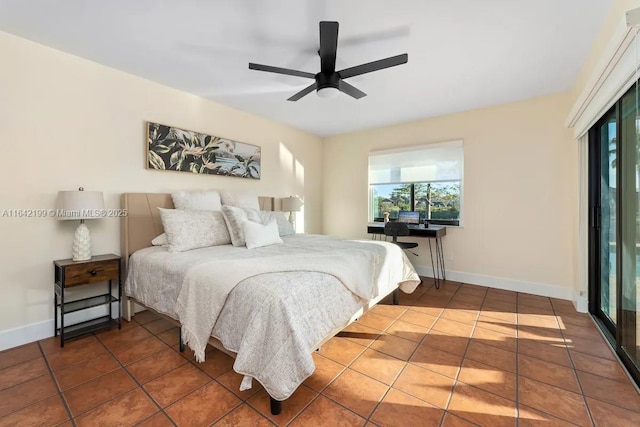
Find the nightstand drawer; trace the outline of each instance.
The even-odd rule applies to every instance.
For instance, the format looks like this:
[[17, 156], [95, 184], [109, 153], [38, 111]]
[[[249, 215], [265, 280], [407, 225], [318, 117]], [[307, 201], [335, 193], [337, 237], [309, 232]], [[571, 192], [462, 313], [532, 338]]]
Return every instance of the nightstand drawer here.
[[64, 286], [66, 287], [82, 285], [86, 284], [111, 280], [119, 280], [119, 260], [111, 260], [107, 261], [85, 262], [75, 265], [69, 265], [64, 268]]

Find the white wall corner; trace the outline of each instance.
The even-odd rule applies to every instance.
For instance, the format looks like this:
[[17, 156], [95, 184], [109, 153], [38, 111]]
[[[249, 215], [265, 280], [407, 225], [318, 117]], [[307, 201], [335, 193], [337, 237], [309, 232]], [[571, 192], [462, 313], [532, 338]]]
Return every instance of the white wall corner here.
[[[470, 273], [446, 270], [447, 280], [489, 287], [490, 288], [500, 289], [560, 299], [573, 301], [573, 290], [569, 288], [558, 285], [530, 282], [507, 278], [488, 276]], [[433, 271], [431, 267], [415, 267], [420, 276], [433, 277]]]

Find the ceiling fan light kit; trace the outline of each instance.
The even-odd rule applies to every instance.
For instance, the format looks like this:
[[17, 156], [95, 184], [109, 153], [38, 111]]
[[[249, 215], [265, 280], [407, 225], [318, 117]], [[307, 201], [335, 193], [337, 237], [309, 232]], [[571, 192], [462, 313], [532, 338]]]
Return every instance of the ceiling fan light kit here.
[[289, 98], [288, 101], [296, 101], [315, 90], [320, 98], [332, 98], [343, 92], [358, 100], [367, 95], [355, 87], [344, 81], [344, 79], [403, 64], [408, 62], [408, 54], [403, 54], [375, 61], [338, 71], [335, 70], [339, 22], [327, 21], [321, 21], [319, 25], [320, 29], [320, 47], [318, 51], [321, 62], [321, 72], [314, 74], [307, 72], [253, 63], [249, 63], [249, 69], [314, 79], [313, 83]]
[[324, 88], [318, 88], [317, 91], [317, 95], [318, 97], [327, 99], [330, 98], [334, 98], [338, 96], [340, 92], [338, 88], [331, 87], [328, 87]]

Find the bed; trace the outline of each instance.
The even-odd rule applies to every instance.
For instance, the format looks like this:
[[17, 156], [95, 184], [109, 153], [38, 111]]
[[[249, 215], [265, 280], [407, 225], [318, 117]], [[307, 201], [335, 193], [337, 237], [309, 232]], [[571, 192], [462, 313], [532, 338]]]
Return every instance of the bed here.
[[[235, 357], [234, 370], [244, 376], [243, 387], [249, 387], [253, 379], [258, 380], [270, 395], [272, 414], [280, 413], [281, 405], [315, 369], [311, 353], [390, 293], [397, 295], [398, 287], [407, 293], [413, 292], [420, 280], [401, 249], [391, 243], [376, 241], [355, 241], [317, 235], [292, 235], [283, 237], [284, 243], [253, 249], [229, 245], [215, 246], [171, 254], [165, 247], [151, 246], [150, 241], [163, 232], [158, 208], [173, 208], [170, 194], [126, 193], [122, 195], [122, 206], [129, 214], [122, 219], [122, 253], [126, 271], [124, 315], [128, 321], [134, 315], [132, 303], [137, 303], [175, 321], [181, 328], [181, 337], [194, 351], [197, 360], [202, 361], [205, 356], [204, 348], [207, 343]], [[274, 199], [262, 197], [260, 203], [261, 210], [274, 210]], [[229, 287], [226, 294], [220, 290]]]

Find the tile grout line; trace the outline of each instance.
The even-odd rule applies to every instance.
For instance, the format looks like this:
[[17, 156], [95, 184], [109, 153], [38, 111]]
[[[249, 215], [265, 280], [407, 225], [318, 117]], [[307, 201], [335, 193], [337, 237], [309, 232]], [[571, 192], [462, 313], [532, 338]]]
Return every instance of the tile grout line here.
[[60, 387], [51, 367], [42, 347], [38, 340], [37, 344], [46, 365], [50, 376], [55, 385], [55, 386], [58, 391], [58, 395], [62, 402], [66, 412], [73, 427], [77, 426], [76, 424], [69, 407], [66, 401], [66, 399]]
[[[57, 383], [54, 376], [52, 379], [52, 371], [48, 369], [46, 373], [30, 379], [22, 381], [14, 385], [4, 388], [0, 392], [4, 392], [9, 390], [20, 386], [28, 382], [36, 380], [43, 377], [47, 376], [47, 372], [54, 383], [57, 390]], [[41, 402], [57, 394], [61, 394], [59, 391], [51, 395], [36, 401], [32, 402], [25, 406], [20, 407], [4, 414], [0, 416], [0, 420], [28, 407]], [[41, 356], [37, 356], [33, 358], [22, 361], [10, 366], [0, 369], [0, 372], [5, 369], [9, 369], [21, 364], [25, 363], [30, 362], [37, 359], [44, 354], [40, 350]], [[35, 343], [40, 351], [39, 343], [36, 341]], [[46, 365], [46, 359], [45, 362]]]
[[[454, 384], [450, 394], [445, 405], [445, 414], [444, 414], [440, 425], [442, 426], [445, 417], [454, 394], [455, 390], [459, 383], [467, 384], [458, 380], [460, 374], [462, 370], [462, 366], [466, 357], [466, 355], [471, 344], [473, 339], [473, 337], [480, 314], [488, 293], [488, 288], [485, 287], [485, 292], [479, 307], [477, 311], [476, 318], [473, 324], [468, 340], [467, 344], [464, 351], [462, 355], [461, 361], [454, 379]], [[462, 286], [462, 283], [452, 297], [452, 300], [459, 291]], [[451, 299], [447, 305], [451, 304]]]
[[586, 408], [588, 416], [592, 426], [596, 425], [587, 400], [587, 396], [585, 395], [584, 390], [578, 376], [573, 357], [567, 346], [565, 335], [560, 325], [556, 311], [552, 303], [552, 308], [557, 325], [560, 333], [571, 364], [573, 371], [574, 377], [579, 388], [581, 396]]
[[[581, 394], [585, 403], [589, 417], [592, 426], [595, 425], [591, 416], [589, 408], [582, 390], [581, 385], [577, 377], [577, 371], [574, 366], [570, 353], [566, 347], [566, 343], [561, 329], [552, 303], [550, 301], [552, 308], [552, 312], [556, 322], [556, 326], [561, 335], [563, 344], [565, 345], [565, 349], [570, 359], [571, 367], [567, 367], [553, 362], [543, 360], [536, 357], [527, 355], [529, 357], [559, 366], [570, 369], [572, 370], [577, 384], [580, 389], [581, 393], [576, 393], [568, 389], [533, 378], [532, 379], [546, 385], [559, 388], [567, 392], [577, 394]], [[575, 424], [575, 423], [564, 418], [547, 412], [539, 408], [533, 408], [536, 410], [553, 418], [556, 418], [569, 423]], [[519, 380], [519, 373], [517, 382]], [[528, 325], [522, 325], [528, 327]], [[530, 377], [526, 376], [524, 377], [528, 378]]]
[[[137, 388], [140, 388], [142, 392], [146, 395], [165, 417], [175, 426], [177, 425], [173, 420], [155, 400], [147, 391], [142, 385], [128, 370], [122, 363], [104, 343], [96, 336], [99, 342], [104, 346], [107, 351], [116, 361], [119, 365], [134, 382], [137, 386]], [[110, 401], [131, 391], [131, 390], [113, 397], [106, 402], [101, 403], [100, 406]], [[138, 323], [138, 326], [142, 327], [149, 332], [142, 324]], [[157, 412], [149, 416], [147, 419], [154, 416], [159, 412]], [[152, 336], [158, 338], [155, 334], [151, 333]], [[163, 342], [167, 347], [171, 348], [170, 346]], [[142, 420], [136, 424], [139, 424], [145, 420]], [[133, 323], [138, 321], [132, 320]], [[149, 357], [154, 356], [153, 355], [147, 356]], [[177, 367], [173, 370], [178, 369]], [[89, 410], [85, 412], [86, 414]], [[168, 372], [172, 372], [172, 370]], [[124, 346], [119, 347], [125, 347]], [[144, 359], [139, 359], [142, 360]]]
[[[392, 355], [379, 351], [379, 352], [395, 359], [401, 360], [404, 364], [403, 366], [393, 380], [389, 385], [372, 377], [368, 375], [355, 370], [354, 371], [371, 379], [381, 383], [388, 387], [385, 392], [376, 404], [369, 415], [365, 419], [365, 423], [372, 423], [371, 418], [375, 413], [384, 399], [388, 394], [397, 380], [402, 374], [406, 368], [409, 363], [409, 361], [413, 355], [417, 350], [424, 340], [424, 337], [422, 338], [406, 361], [398, 358]], [[409, 306], [404, 306], [406, 307], [403, 312], [399, 316], [394, 318], [392, 322], [386, 327], [383, 333], [387, 331], [396, 321], [400, 320], [400, 317], [409, 311]], [[351, 365], [362, 355], [363, 351], [346, 366], [345, 370], [350, 368]], [[440, 314], [429, 328], [425, 334], [425, 338], [429, 332], [444, 310], [442, 310]], [[421, 298], [429, 289], [433, 288], [433, 284], [418, 297]], [[429, 404], [436, 407], [430, 403], [416, 397], [408, 393], [411, 396]], [[343, 371], [337, 376], [336, 376], [332, 382], [336, 380], [344, 371]], [[369, 349], [375, 340], [367, 347]], [[376, 340], [382, 336], [384, 334], [380, 334]], [[352, 412], [354, 412], [350, 408], [346, 408]], [[407, 340], [414, 343], [416, 341]], [[377, 349], [371, 349], [374, 351], [378, 351]], [[333, 401], [335, 401], [327, 396], [325, 396]], [[398, 337], [396, 335], [390, 334], [390, 335]], [[359, 414], [356, 415], [360, 416]]]
[[[372, 424], [371, 418], [375, 413], [384, 399], [388, 394], [397, 380], [402, 374], [408, 365], [411, 358], [417, 349], [421, 344], [424, 340], [424, 336], [423, 338], [418, 344], [416, 348], [409, 356], [406, 361], [404, 359], [403, 361], [404, 365], [403, 366], [393, 380], [390, 385], [384, 384], [387, 385], [387, 389], [383, 395], [376, 404], [373, 409], [369, 415], [365, 420], [365, 424], [371, 422]], [[403, 311], [401, 315], [394, 319], [394, 321], [384, 330], [386, 331], [408, 311], [409, 311], [409, 306], [406, 306], [405, 310]], [[432, 285], [424, 291], [418, 298], [420, 298], [425, 295], [426, 292], [434, 286]], [[394, 356], [381, 352], [382, 353], [390, 357], [393, 357], [399, 360], [402, 360], [397, 358]], [[425, 338], [429, 332], [433, 325], [433, 323], [425, 334]], [[356, 360], [354, 359], [350, 365]]]

